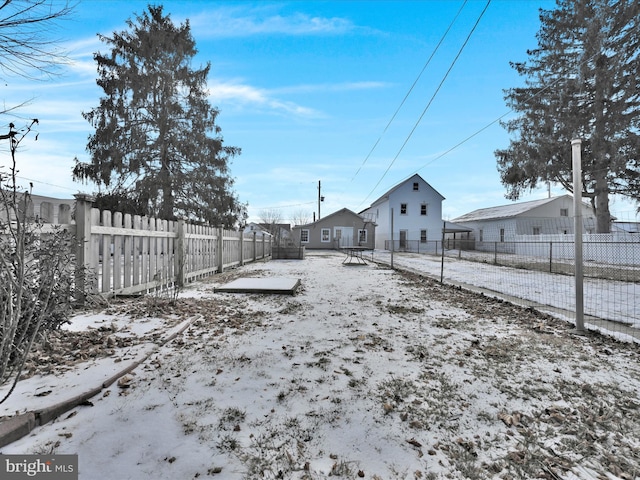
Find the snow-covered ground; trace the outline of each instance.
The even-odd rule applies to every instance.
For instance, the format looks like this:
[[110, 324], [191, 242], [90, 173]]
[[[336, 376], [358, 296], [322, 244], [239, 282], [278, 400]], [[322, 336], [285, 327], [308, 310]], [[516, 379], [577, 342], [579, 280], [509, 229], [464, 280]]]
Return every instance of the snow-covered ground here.
[[[87, 390], [127, 362], [147, 356], [142, 365], [84, 405], [33, 431], [30, 435], [1, 449], [3, 453], [79, 454], [80, 479], [277, 479], [365, 478], [376, 479], [495, 478], [640, 479], [640, 355], [636, 345], [593, 333], [583, 336], [572, 335], [568, 323], [485, 296], [476, 295], [378, 265], [344, 266], [343, 256], [332, 252], [309, 253], [303, 261], [281, 260], [251, 264], [195, 284], [181, 293], [176, 307], [161, 298], [116, 302], [106, 309], [74, 318], [71, 330], [101, 330], [106, 355], [69, 363], [58, 376], [56, 370], [21, 381], [18, 389], [0, 409], [3, 416], [52, 404], [83, 386]], [[243, 276], [301, 278], [302, 286], [295, 296], [213, 293], [214, 287]], [[182, 334], [162, 347], [155, 347], [167, 333], [186, 327]], [[137, 337], [138, 342], [120, 343], [116, 338]]]
[[[444, 275], [444, 282], [459, 282], [469, 285], [483, 288], [523, 299], [541, 308], [550, 307], [549, 309], [575, 323], [575, 280], [573, 276], [547, 273], [545, 272], [500, 266], [486, 263], [445, 258]], [[636, 283], [601, 279], [585, 278], [583, 287], [584, 291], [584, 314], [615, 321], [640, 329], [640, 284]], [[395, 267], [407, 267], [430, 275], [438, 279], [441, 275], [441, 259], [437, 256], [413, 253], [395, 253], [393, 260]], [[375, 260], [391, 263], [391, 254], [387, 251], [376, 251], [374, 255]], [[624, 340], [624, 328], [617, 329], [614, 324], [609, 333]]]

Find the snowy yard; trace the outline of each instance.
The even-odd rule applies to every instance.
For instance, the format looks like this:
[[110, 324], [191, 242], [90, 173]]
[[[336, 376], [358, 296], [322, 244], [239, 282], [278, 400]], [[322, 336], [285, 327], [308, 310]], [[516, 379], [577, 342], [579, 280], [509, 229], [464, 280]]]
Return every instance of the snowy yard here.
[[[148, 354], [148, 360], [85, 404], [2, 449], [2, 453], [78, 453], [81, 479], [321, 479], [326, 477], [384, 479], [640, 479], [640, 353], [637, 346], [597, 334], [571, 335], [571, 325], [526, 309], [375, 265], [345, 266], [339, 253], [310, 253], [302, 261], [277, 260], [251, 264], [195, 284], [181, 294], [176, 307], [161, 298], [115, 302], [105, 310], [76, 317], [68, 333], [76, 343], [57, 338], [57, 361], [31, 367], [42, 374], [22, 381], [19, 389], [0, 409], [0, 415], [9, 415], [58, 401], [80, 388], [89, 389], [114, 372], [114, 367]], [[242, 276], [300, 278], [303, 284], [295, 296], [213, 293], [213, 287]], [[189, 325], [182, 334], [162, 348], [152, 349], [165, 332]], [[92, 354], [88, 355], [83, 335], [91, 335]]]

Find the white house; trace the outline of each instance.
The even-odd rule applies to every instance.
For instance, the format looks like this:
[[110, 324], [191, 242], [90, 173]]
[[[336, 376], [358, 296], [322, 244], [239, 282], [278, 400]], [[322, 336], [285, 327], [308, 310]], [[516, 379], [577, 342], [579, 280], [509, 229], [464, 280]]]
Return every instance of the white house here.
[[[469, 239], [475, 242], [475, 249], [483, 250], [483, 245], [495, 249], [495, 243], [506, 243], [515, 241], [518, 235], [569, 234], [574, 233], [574, 219], [573, 196], [567, 195], [474, 210], [451, 221], [470, 229]], [[582, 212], [584, 233], [593, 233], [595, 229], [595, 214], [590, 205], [583, 203]]]
[[375, 243], [375, 249], [389, 249], [392, 236], [391, 227], [392, 223], [391, 219], [393, 211], [393, 237], [395, 248], [416, 250], [420, 248], [420, 244], [441, 240], [442, 234], [442, 202], [445, 198], [417, 174], [416, 174], [408, 179], [398, 184], [372, 203], [370, 207], [359, 213], [377, 224]]

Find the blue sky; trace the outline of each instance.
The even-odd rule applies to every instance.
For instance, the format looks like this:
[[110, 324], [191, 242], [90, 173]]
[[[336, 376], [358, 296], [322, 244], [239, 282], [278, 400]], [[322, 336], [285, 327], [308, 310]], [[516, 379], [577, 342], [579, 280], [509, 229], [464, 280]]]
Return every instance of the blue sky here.
[[[417, 172], [447, 199], [443, 203], [443, 217], [451, 219], [475, 209], [510, 203], [504, 197], [506, 189], [501, 185], [493, 151], [507, 146], [510, 138], [496, 120], [509, 114], [503, 98], [503, 90], [523, 83], [508, 62], [526, 60], [526, 49], [535, 48], [539, 8], [552, 9], [555, 2], [542, 0], [492, 0], [462, 52], [461, 48], [486, 6], [485, 0], [414, 1], [226, 2], [181, 0], [161, 3], [177, 25], [188, 18], [199, 51], [193, 66], [212, 63], [208, 85], [211, 103], [220, 109], [218, 120], [226, 144], [242, 148], [242, 154], [232, 160], [231, 171], [239, 200], [248, 204], [249, 220], [259, 220], [264, 211], [278, 212], [285, 223], [305, 214], [310, 220], [317, 209], [318, 181], [322, 182], [322, 216], [345, 207], [359, 212], [393, 186]], [[6, 107], [30, 100], [15, 116], [0, 119], [0, 130], [5, 131], [10, 120], [19, 127], [32, 117], [40, 119], [37, 142], [27, 137], [18, 156], [21, 183], [34, 183], [34, 193], [68, 198], [78, 191], [91, 192], [95, 187], [72, 182], [73, 157], [87, 162], [86, 140], [93, 130], [80, 114], [97, 106], [100, 95], [92, 52], [108, 50], [97, 38], [98, 33], [108, 36], [126, 28], [126, 20], [145, 10], [148, 2], [83, 0], [55, 33], [73, 61], [54, 78], [32, 81], [3, 75], [2, 100]], [[633, 206], [614, 200], [612, 210], [625, 220], [631, 218]], [[546, 197], [546, 188], [526, 194], [522, 201]], [[0, 165], [8, 166], [8, 151], [0, 145]], [[386, 127], [414, 82], [415, 86], [391, 124]], [[455, 17], [455, 22], [434, 55], [434, 50]], [[552, 186], [552, 194], [567, 193]]]

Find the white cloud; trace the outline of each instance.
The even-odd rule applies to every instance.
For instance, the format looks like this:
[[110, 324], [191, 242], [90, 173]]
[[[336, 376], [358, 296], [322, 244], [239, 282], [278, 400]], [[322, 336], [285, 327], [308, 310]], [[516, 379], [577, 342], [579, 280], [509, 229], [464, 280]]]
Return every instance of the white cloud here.
[[322, 113], [314, 109], [295, 104], [294, 102], [285, 101], [275, 98], [270, 91], [235, 82], [223, 82], [209, 81], [208, 88], [213, 103], [217, 104], [221, 101], [226, 101], [243, 105], [249, 104], [253, 106], [271, 110], [277, 113], [281, 113], [292, 114], [296, 116], [309, 118], [314, 117], [325, 117]]
[[385, 88], [391, 85], [391, 83], [375, 81], [362, 81], [358, 82], [346, 82], [331, 84], [309, 84], [303, 85], [282, 87], [271, 91], [274, 93], [301, 93], [324, 92], [336, 92], [360, 90], [365, 90]]
[[258, 8], [250, 9], [237, 7], [239, 8], [221, 8], [190, 17], [190, 24], [198, 36], [217, 37], [236, 37], [267, 34], [296, 35], [336, 35], [348, 33], [358, 29], [349, 19], [335, 17], [325, 17], [313, 16], [298, 12], [290, 15], [282, 15], [278, 13], [272, 13], [273, 8]]

